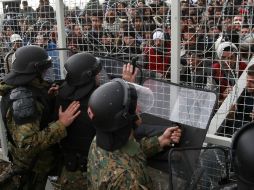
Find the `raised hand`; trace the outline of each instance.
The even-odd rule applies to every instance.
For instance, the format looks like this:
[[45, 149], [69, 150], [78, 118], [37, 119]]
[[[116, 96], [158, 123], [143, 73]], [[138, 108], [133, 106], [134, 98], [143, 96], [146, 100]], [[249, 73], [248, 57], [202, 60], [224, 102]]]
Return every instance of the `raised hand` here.
[[75, 119], [80, 113], [81, 111], [79, 110], [80, 104], [78, 101], [73, 101], [67, 108], [65, 111], [62, 111], [62, 107], [60, 105], [59, 112], [59, 120], [64, 126], [68, 127]]
[[123, 65], [123, 69], [122, 78], [127, 81], [130, 82], [135, 82], [136, 77], [138, 72], [138, 68], [135, 68], [135, 72], [134, 70], [134, 66], [132, 64], [128, 63], [127, 65], [125, 64]]

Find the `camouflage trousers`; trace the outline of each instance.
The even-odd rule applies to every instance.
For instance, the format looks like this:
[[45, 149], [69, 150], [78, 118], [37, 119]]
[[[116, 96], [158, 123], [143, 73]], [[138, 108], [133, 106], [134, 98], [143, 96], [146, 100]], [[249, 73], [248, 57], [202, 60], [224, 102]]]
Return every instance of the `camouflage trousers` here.
[[45, 188], [47, 180], [47, 174], [43, 173], [36, 173], [30, 172], [32, 173], [24, 172], [10, 163], [6, 162], [1, 162], [0, 160], [0, 189], [7, 190], [16, 190], [20, 189], [25, 190], [45, 190]]
[[87, 173], [82, 171], [78, 170], [74, 172], [66, 170], [66, 169], [64, 166], [57, 182], [58, 185], [57, 186], [55, 189], [56, 190], [87, 190]]

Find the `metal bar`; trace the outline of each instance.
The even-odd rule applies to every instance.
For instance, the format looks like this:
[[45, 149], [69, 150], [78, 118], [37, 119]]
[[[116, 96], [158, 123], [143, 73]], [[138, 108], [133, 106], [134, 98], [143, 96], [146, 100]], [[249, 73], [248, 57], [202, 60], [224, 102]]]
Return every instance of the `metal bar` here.
[[232, 139], [230, 138], [220, 136], [211, 134], [207, 134], [206, 136], [205, 143], [208, 143], [221, 146], [227, 147], [231, 147], [231, 145]]
[[[180, 1], [172, 1], [171, 4], [172, 2], [170, 9], [171, 7], [171, 59], [170, 64], [171, 72], [171, 82], [178, 84], [179, 84], [180, 80], [180, 33]], [[171, 110], [179, 108], [177, 104], [178, 92], [177, 90], [170, 90], [171, 94], [169, 95], [171, 96], [170, 103]]]
[[179, 84], [180, 80], [180, 34], [181, 32], [180, 27], [181, 29], [180, 22], [180, 1], [172, 1], [171, 8], [171, 82]]
[[[64, 22], [64, 7], [63, 0], [57, 0], [55, 1], [56, 5], [56, 15], [57, 23], [58, 41], [58, 47], [61, 48], [66, 48], [66, 38]], [[64, 79], [65, 77], [64, 68], [64, 64], [67, 58], [67, 52], [65, 51], [59, 51], [60, 67], [61, 79]]]

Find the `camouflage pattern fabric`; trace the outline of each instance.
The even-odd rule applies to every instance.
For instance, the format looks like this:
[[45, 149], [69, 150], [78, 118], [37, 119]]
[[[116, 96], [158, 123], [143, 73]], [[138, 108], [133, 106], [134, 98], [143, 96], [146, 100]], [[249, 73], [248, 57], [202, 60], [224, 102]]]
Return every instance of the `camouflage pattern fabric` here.
[[[16, 166], [25, 169], [29, 169], [32, 163], [36, 157], [36, 162], [33, 168], [33, 179], [29, 179], [27, 182], [33, 184], [34, 189], [38, 190], [40, 189], [44, 190], [47, 179], [47, 173], [55, 166], [56, 162], [56, 154], [55, 149], [52, 145], [57, 143], [63, 138], [67, 135], [65, 127], [59, 122], [53, 122], [48, 125], [49, 126], [42, 130], [40, 128], [40, 118], [42, 114], [44, 107], [40, 102], [36, 102], [36, 108], [39, 113], [39, 117], [34, 121], [30, 123], [26, 123], [21, 125], [17, 125], [14, 121], [11, 110], [9, 109], [5, 117], [7, 118], [7, 126], [10, 133], [13, 139], [15, 145], [9, 143], [8, 146], [9, 151], [13, 159], [12, 163]], [[0, 95], [6, 94], [8, 90], [14, 88], [3, 83], [0, 83]]]
[[130, 139], [125, 146], [118, 150], [111, 152], [102, 149], [96, 145], [96, 137], [93, 141], [90, 148], [88, 159], [88, 167], [87, 171], [88, 183], [89, 190], [124, 190], [128, 189], [137, 190], [143, 190], [154, 189], [152, 183], [151, 179], [147, 172], [146, 160], [147, 156], [151, 156], [161, 150], [159, 144], [157, 137], [153, 137], [148, 139], [146, 138], [139, 143], [133, 138]]
[[64, 166], [60, 176], [59, 177], [58, 181], [59, 187], [59, 189], [64, 190], [87, 190], [87, 173], [82, 171], [78, 170], [74, 172], [68, 171]]
[[20, 181], [19, 176], [13, 177], [11, 177], [13, 170], [12, 166], [10, 162], [5, 162], [7, 161], [0, 160], [0, 189], [4, 189], [13, 190], [18, 189], [18, 186]]

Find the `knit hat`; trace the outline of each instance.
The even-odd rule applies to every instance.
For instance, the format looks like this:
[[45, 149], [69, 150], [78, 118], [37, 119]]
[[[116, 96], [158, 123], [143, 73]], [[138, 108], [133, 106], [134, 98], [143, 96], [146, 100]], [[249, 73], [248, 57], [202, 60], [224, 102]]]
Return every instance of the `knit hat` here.
[[161, 31], [157, 31], [153, 33], [153, 40], [158, 39], [164, 40], [164, 33]]

